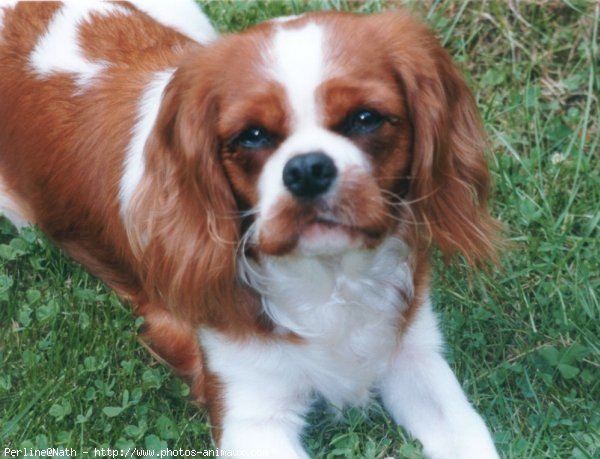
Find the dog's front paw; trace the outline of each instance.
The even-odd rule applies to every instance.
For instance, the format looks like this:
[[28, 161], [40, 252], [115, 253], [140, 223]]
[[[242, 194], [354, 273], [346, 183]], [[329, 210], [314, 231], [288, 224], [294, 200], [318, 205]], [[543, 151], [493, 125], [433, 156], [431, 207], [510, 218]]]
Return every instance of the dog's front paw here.
[[500, 459], [497, 451], [490, 438], [483, 438], [479, 439], [469, 439], [457, 444], [459, 442], [453, 442], [453, 444], [444, 444], [432, 445], [424, 449], [425, 456], [430, 459]]
[[227, 429], [225, 432], [221, 441], [220, 449], [230, 457], [243, 458], [288, 459], [311, 459], [303, 448], [296, 433], [279, 427], [254, 426], [241, 429]]

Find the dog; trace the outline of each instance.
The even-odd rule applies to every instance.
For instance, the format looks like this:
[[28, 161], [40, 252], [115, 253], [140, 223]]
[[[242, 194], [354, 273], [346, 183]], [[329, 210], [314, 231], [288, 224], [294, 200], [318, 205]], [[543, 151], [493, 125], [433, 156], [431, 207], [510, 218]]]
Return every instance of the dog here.
[[0, 210], [17, 226], [36, 225], [61, 248], [123, 297], [144, 320], [143, 339], [153, 354], [189, 382], [194, 400], [208, 408], [215, 444], [241, 458], [256, 450], [268, 458], [308, 458], [300, 440], [304, 418], [316, 396], [336, 407], [364, 404], [378, 396], [394, 420], [421, 442], [430, 458], [498, 458], [486, 424], [470, 404], [442, 354], [442, 340], [430, 299], [430, 252], [436, 246], [447, 259], [459, 253], [474, 267], [496, 258], [499, 227], [486, 208], [491, 178], [484, 158], [485, 136], [473, 96], [451, 58], [427, 28], [401, 10], [364, 16], [342, 12], [313, 13], [267, 21], [241, 33], [219, 37], [207, 19], [191, 0], [172, 2], [90, 3], [11, 3], [0, 7]]

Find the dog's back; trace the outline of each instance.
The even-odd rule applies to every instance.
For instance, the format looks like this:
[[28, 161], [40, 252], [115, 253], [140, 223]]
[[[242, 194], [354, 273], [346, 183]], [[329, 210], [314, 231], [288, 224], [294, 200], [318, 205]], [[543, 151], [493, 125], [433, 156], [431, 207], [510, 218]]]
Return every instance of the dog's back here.
[[[193, 39], [212, 38], [214, 32], [199, 9], [190, 2], [178, 2], [174, 5], [192, 7], [197, 17], [180, 7], [180, 23], [170, 6], [162, 24], [152, 16], [154, 2], [139, 3], [147, 12], [125, 3], [81, 3], [25, 2], [3, 8], [0, 30], [0, 191], [0, 210], [18, 226], [30, 223], [38, 225], [60, 246], [117, 290], [129, 289], [137, 283], [128, 265], [132, 261], [121, 220], [118, 195], [123, 192], [121, 178], [125, 155], [130, 154], [146, 90], [155, 80], [172, 71], [187, 48], [196, 44]], [[201, 22], [202, 17], [205, 22], [193, 32], [191, 21]], [[89, 196], [94, 196], [94, 209], [90, 207]]]

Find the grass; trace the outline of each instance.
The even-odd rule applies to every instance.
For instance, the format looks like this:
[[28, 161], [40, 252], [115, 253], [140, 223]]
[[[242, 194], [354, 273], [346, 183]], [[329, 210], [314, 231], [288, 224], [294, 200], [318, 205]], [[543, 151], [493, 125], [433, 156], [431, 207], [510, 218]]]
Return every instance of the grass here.
[[[490, 426], [503, 458], [600, 458], [600, 380], [599, 233], [600, 209], [598, 32], [600, 7], [592, 2], [476, 2], [443, 0], [408, 3], [410, 7], [433, 27], [467, 75], [473, 87], [490, 136], [490, 161], [495, 181], [493, 212], [505, 223], [513, 247], [503, 255], [502, 268], [472, 275], [467, 283], [465, 269], [459, 261], [451, 269], [439, 265], [434, 294], [448, 342], [448, 357], [465, 389]], [[139, 325], [118, 298], [47, 242], [36, 230], [26, 230], [19, 236], [5, 220], [0, 222], [0, 455], [5, 447], [72, 447], [79, 451], [96, 448], [209, 448], [211, 444], [206, 414], [184, 400], [189, 389], [152, 360], [135, 338]], [[338, 416], [321, 407], [314, 410], [305, 441], [312, 455], [319, 458], [420, 458], [420, 448], [374, 404], [366, 413], [351, 409]], [[380, 1], [357, 3], [326, 0], [282, 2], [213, 2], [205, 7], [219, 29], [235, 31], [272, 16], [322, 8], [340, 8], [370, 11], [390, 6]]]

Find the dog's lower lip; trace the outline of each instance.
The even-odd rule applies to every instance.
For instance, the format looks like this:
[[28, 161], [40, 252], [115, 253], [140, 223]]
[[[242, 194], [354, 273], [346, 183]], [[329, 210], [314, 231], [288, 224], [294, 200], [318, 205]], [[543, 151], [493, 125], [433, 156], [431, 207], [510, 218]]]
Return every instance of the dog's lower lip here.
[[326, 230], [338, 231], [347, 233], [352, 236], [357, 236], [361, 234], [365, 233], [361, 228], [348, 224], [334, 220], [332, 220], [325, 218], [317, 218], [312, 222], [307, 225], [308, 228], [313, 227], [320, 227]]
[[337, 221], [324, 218], [317, 218], [307, 226], [320, 226], [328, 230], [336, 230], [348, 233], [352, 235], [356, 235], [363, 232], [361, 229], [355, 226]]
[[382, 235], [374, 230], [341, 222], [320, 217], [318, 217], [306, 227], [317, 226], [321, 226], [328, 230], [338, 230], [346, 233], [354, 237], [361, 236], [371, 239], [378, 239]]

